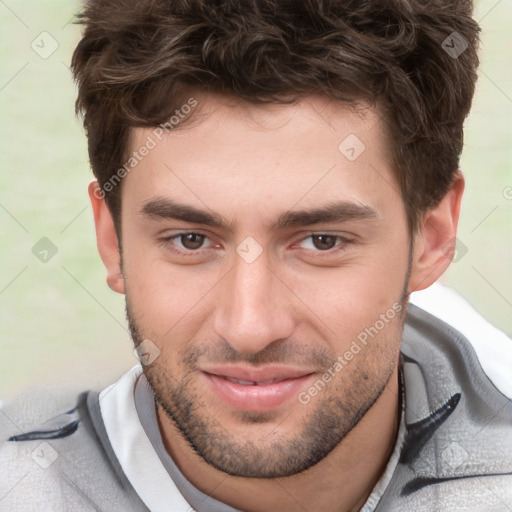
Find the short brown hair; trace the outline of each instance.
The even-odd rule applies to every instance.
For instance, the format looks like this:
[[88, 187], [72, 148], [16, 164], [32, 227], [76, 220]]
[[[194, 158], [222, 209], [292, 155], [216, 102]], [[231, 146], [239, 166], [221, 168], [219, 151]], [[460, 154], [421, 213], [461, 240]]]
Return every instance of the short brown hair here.
[[[391, 143], [389, 157], [398, 178], [411, 229], [416, 229], [423, 213], [437, 204], [449, 189], [458, 167], [463, 144], [463, 122], [469, 111], [475, 87], [479, 27], [472, 17], [472, 2], [468, 0], [163, 0], [88, 0], [77, 20], [86, 28], [72, 58], [72, 67], [79, 89], [76, 108], [84, 117], [92, 169], [102, 188], [126, 161], [131, 127], [162, 125], [183, 102], [189, 87], [224, 93], [254, 103], [289, 103], [305, 95], [318, 93], [353, 104], [362, 100], [381, 107]], [[119, 230], [120, 188], [114, 186], [105, 196]]]

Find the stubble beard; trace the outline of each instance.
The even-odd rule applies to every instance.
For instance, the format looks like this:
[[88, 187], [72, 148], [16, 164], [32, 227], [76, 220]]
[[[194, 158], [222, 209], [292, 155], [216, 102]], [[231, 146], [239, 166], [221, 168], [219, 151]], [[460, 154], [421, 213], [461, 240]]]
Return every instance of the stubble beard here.
[[[397, 302], [402, 306], [394, 324], [388, 325], [386, 339], [375, 345], [370, 342], [356, 358], [362, 358], [360, 363], [348, 365], [328, 384], [335, 389], [325, 388], [318, 398], [304, 406], [298, 399], [293, 408], [311, 407], [306, 415], [299, 432], [291, 436], [281, 433], [271, 436], [268, 428], [260, 438], [252, 436], [252, 441], [226, 429], [201, 397], [194, 383], [195, 364], [201, 355], [209, 352], [208, 345], [194, 345], [184, 356], [185, 366], [184, 377], [179, 380], [174, 377], [172, 364], [165, 364], [165, 354], [150, 365], [143, 365], [143, 372], [154, 394], [155, 400], [182, 435], [190, 447], [204, 460], [216, 469], [233, 476], [249, 478], [274, 478], [291, 476], [303, 472], [318, 463], [336, 448], [378, 400], [387, 386], [398, 364], [399, 350], [409, 298], [408, 285], [412, 267], [413, 244], [411, 235], [409, 247], [408, 266], [400, 298]], [[238, 354], [230, 347], [224, 346], [221, 351], [230, 362], [242, 361], [254, 364], [278, 362], [285, 364], [291, 362], [271, 344], [258, 354]], [[237, 416], [238, 422], [251, 428], [270, 424], [275, 420], [273, 412], [259, 412], [239, 411]], [[127, 289], [126, 313], [133, 342], [136, 347], [145, 339], [129, 304]], [[325, 372], [334, 365], [337, 359], [334, 355], [309, 349], [304, 355], [317, 365], [322, 362]], [[278, 431], [279, 423], [273, 430]]]
[[[302, 472], [316, 464], [329, 454], [359, 422], [379, 398], [388, 384], [398, 363], [395, 328], [393, 337], [376, 346], [367, 345], [354, 357], [361, 359], [346, 366], [306, 405], [297, 401], [291, 406], [295, 412], [300, 410], [301, 425], [296, 434], [285, 431], [287, 416], [276, 422], [275, 412], [260, 412], [236, 411], [231, 415], [243, 429], [249, 431], [252, 435], [239, 435], [236, 431], [226, 429], [218, 418], [218, 408], [209, 406], [201, 396], [195, 378], [197, 374], [192, 362], [198, 360], [197, 348], [192, 350], [183, 360], [189, 362], [179, 381], [173, 375], [173, 365], [166, 363], [165, 352], [153, 364], [143, 367], [144, 374], [153, 391], [156, 402], [171, 420], [194, 451], [213, 467], [230, 475], [249, 478], [273, 478], [290, 476]], [[132, 313], [127, 306], [127, 311], [132, 337], [137, 347], [144, 339]], [[323, 354], [325, 372], [335, 364], [336, 359]], [[383, 346], [391, 347], [385, 354], [382, 350]], [[284, 358], [280, 356], [276, 362], [283, 362]], [[245, 354], [243, 361], [248, 363], [248, 358]], [[324, 372], [318, 372], [319, 379]]]

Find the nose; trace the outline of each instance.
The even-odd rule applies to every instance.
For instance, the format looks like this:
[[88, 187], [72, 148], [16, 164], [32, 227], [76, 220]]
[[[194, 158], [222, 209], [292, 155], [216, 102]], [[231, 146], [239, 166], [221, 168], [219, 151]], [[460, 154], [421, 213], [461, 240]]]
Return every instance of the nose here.
[[224, 281], [217, 297], [218, 303], [215, 309], [214, 327], [216, 334], [222, 338], [240, 353], [256, 353], [262, 350], [272, 342], [290, 337], [294, 329], [293, 305], [290, 292], [273, 270], [269, 268], [267, 259], [262, 255], [254, 262], [248, 263], [241, 258], [237, 257], [233, 268]]

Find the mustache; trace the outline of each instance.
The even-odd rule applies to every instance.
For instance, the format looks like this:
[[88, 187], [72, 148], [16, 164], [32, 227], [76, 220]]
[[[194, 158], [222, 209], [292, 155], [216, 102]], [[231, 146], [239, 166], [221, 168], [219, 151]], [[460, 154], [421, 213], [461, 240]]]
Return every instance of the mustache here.
[[[321, 347], [311, 347], [295, 340], [275, 340], [264, 347], [261, 351], [254, 353], [241, 353], [234, 349], [226, 340], [207, 340], [202, 342], [187, 340], [188, 348], [182, 353], [182, 361], [189, 369], [195, 369], [207, 362], [211, 364], [243, 363], [257, 367], [258, 366], [274, 364], [293, 365], [300, 367], [308, 367], [323, 370], [332, 366], [337, 360], [337, 355], [333, 352]], [[136, 348], [145, 339], [127, 301], [125, 310], [132, 339]], [[167, 343], [162, 343], [161, 347], [165, 352], [165, 345], [172, 345], [172, 339]]]
[[321, 369], [328, 368], [337, 360], [336, 355], [324, 349], [310, 347], [286, 340], [272, 342], [259, 352], [253, 353], [243, 353], [236, 351], [226, 340], [214, 344], [210, 343], [199, 344], [195, 343], [184, 353], [182, 361], [190, 368], [196, 368], [206, 362], [215, 364], [236, 363], [245, 363], [256, 367], [264, 365], [277, 364], [311, 367]]

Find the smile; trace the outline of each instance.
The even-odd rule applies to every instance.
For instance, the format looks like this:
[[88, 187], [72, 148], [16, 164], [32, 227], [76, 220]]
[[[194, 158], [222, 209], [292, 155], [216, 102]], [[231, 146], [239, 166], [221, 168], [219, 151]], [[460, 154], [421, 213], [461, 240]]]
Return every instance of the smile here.
[[251, 369], [230, 367], [218, 368], [205, 370], [200, 373], [204, 378], [205, 384], [216, 397], [229, 406], [237, 410], [254, 411], [268, 411], [276, 408], [284, 404], [299, 393], [313, 376], [315, 372], [279, 367], [271, 367], [259, 369]]

